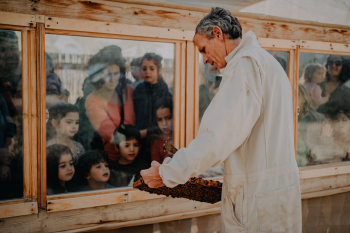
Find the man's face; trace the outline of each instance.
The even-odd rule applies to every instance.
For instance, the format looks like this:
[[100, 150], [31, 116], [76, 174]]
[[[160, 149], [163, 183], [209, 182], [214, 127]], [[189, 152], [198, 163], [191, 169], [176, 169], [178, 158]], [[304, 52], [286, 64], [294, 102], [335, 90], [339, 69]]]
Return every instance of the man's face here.
[[203, 63], [206, 64], [210, 64], [217, 70], [219, 70], [225, 67], [227, 63], [226, 62], [225, 57], [227, 56], [226, 53], [225, 44], [221, 37], [214, 36], [214, 38], [210, 39], [207, 38], [202, 35], [198, 34], [196, 34], [194, 38], [195, 45], [197, 46], [199, 51], [203, 56]]

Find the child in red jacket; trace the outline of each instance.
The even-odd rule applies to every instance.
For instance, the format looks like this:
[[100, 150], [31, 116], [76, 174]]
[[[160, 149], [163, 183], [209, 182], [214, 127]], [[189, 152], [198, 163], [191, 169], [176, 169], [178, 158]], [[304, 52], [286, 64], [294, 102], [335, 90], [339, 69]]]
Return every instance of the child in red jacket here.
[[159, 129], [159, 135], [153, 135], [151, 142], [151, 159], [156, 161], [160, 163], [167, 157], [171, 157], [173, 156], [162, 148], [166, 141], [173, 143], [173, 106], [172, 99], [168, 97], [160, 99], [155, 103], [155, 113], [157, 125]]

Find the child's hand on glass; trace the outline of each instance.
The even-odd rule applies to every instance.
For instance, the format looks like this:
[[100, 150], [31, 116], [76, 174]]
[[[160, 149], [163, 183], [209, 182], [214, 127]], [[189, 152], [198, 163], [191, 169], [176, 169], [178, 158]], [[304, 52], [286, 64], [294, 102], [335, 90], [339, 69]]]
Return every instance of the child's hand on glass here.
[[333, 130], [330, 125], [331, 124], [326, 124], [322, 127], [322, 131], [320, 137], [331, 137], [333, 132]]

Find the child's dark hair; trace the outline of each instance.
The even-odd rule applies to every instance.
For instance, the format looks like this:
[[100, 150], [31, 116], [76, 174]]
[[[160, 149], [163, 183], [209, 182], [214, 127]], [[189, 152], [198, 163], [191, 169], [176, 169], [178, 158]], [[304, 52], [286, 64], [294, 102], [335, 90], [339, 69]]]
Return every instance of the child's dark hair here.
[[92, 166], [101, 162], [103, 163], [106, 162], [108, 163], [108, 159], [106, 154], [98, 151], [93, 151], [91, 150], [86, 152], [79, 157], [78, 162], [76, 166], [76, 179], [77, 185], [87, 185], [87, 181], [86, 178], [89, 174]]
[[121, 142], [130, 140], [134, 139], [140, 142], [141, 138], [140, 132], [135, 126], [129, 125], [121, 125], [121, 126], [117, 128], [114, 134], [114, 142], [118, 147], [118, 149]]
[[55, 191], [55, 193], [61, 193], [65, 192], [65, 187], [61, 187], [58, 177], [59, 163], [60, 159], [63, 154], [69, 154], [73, 157], [71, 150], [66, 146], [59, 144], [55, 144], [48, 147], [47, 148], [47, 186]]
[[54, 119], [59, 123], [62, 118], [66, 116], [69, 112], [75, 112], [79, 113], [79, 108], [76, 106], [72, 104], [66, 103], [59, 103], [49, 109], [49, 119], [47, 122], [47, 140], [48, 140], [55, 136], [56, 133], [54, 128], [52, 125], [51, 121]]
[[158, 73], [159, 73], [158, 77], [158, 81], [162, 80], [162, 77], [160, 71], [162, 67], [162, 64], [161, 63], [163, 59], [161, 56], [154, 53], [147, 53], [141, 58], [140, 65], [141, 67], [144, 60], [152, 60], [156, 66], [157, 68]]
[[155, 103], [155, 117], [156, 115], [156, 111], [161, 108], [169, 108], [171, 112], [172, 115], [173, 113], [173, 101], [171, 97], [163, 97], [165, 98], [158, 99]]

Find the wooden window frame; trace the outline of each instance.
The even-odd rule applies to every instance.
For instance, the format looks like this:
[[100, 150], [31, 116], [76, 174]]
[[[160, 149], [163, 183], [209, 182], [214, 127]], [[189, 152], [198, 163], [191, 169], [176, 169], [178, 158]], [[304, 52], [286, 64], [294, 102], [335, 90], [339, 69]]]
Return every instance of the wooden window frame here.
[[[118, 188], [111, 190], [95, 191], [83, 193], [71, 193], [63, 195], [52, 195], [47, 199], [46, 194], [37, 191], [42, 189], [45, 183], [41, 177], [47, 177], [42, 172], [46, 163], [40, 155], [46, 155], [44, 140], [45, 134], [43, 121], [46, 117], [44, 106], [39, 103], [45, 103], [45, 74], [45, 62], [45, 32], [66, 35], [89, 36], [108, 38], [142, 40], [164, 42], [170, 42], [175, 44], [175, 60], [174, 97], [179, 101], [174, 101], [174, 108], [178, 111], [174, 121], [174, 144], [178, 147], [184, 147], [194, 138], [198, 129], [198, 116], [199, 68], [197, 50], [192, 41], [194, 32], [173, 29], [109, 23], [46, 17], [42, 15], [28, 15], [2, 12], [1, 18], [1, 28], [14, 30], [28, 28], [30, 32], [27, 36], [30, 50], [37, 52], [27, 58], [30, 65], [26, 70], [30, 77], [27, 84], [28, 90], [23, 87], [23, 92], [28, 91], [27, 108], [28, 118], [23, 117], [23, 124], [27, 124], [30, 129], [24, 136], [24, 140], [31, 136], [31, 146], [27, 145], [26, 154], [36, 155], [24, 169], [32, 178], [26, 178], [23, 182], [29, 183], [24, 199], [0, 202], [0, 212], [13, 208], [11, 214], [5, 213], [6, 217], [23, 215], [22, 210], [33, 204], [25, 214], [38, 212], [38, 200], [41, 207], [47, 208], [47, 212], [57, 212], [61, 211], [95, 207], [119, 203], [122, 209], [125, 203], [132, 206], [163, 201], [171, 202], [171, 199], [138, 191], [131, 188]], [[302, 195], [302, 199], [329, 195], [350, 191], [347, 180], [350, 175], [350, 161], [341, 163], [321, 165], [299, 168]], [[295, 124], [297, 125], [297, 110], [299, 52], [306, 52], [330, 54], [349, 55], [348, 49], [349, 45], [336, 43], [318, 42], [302, 40], [288, 40], [265, 38], [258, 38], [258, 42], [265, 49], [289, 52], [289, 66], [288, 75], [293, 91]], [[135, 217], [119, 223], [107, 223], [106, 227], [108, 228], [147, 224], [163, 221], [220, 213], [220, 203], [213, 205], [208, 205], [201, 203], [194, 203], [179, 199], [176, 203], [180, 203], [178, 209], [166, 216], [135, 220]], [[154, 33], [146, 37], [141, 36], [144, 31]], [[212, 177], [209, 179], [222, 180], [222, 177]], [[99, 226], [93, 226], [88, 229], [99, 229]], [[22, 42], [22, 54], [25, 47]], [[40, 124], [36, 124], [38, 115]], [[32, 28], [36, 28], [34, 35]], [[36, 66], [34, 61], [38, 61]], [[24, 67], [23, 56], [22, 62]]]
[[[13, 21], [16, 21], [16, 17], [8, 17], [11, 13], [6, 13], [0, 16], [0, 29], [12, 30], [21, 32], [22, 80], [22, 103], [23, 139], [23, 191], [23, 197], [17, 199], [0, 201], [0, 219], [4, 218], [27, 215], [38, 213], [37, 192], [37, 140], [37, 122], [36, 98], [35, 94], [36, 90], [36, 68], [35, 63], [36, 57], [35, 30], [29, 27], [19, 26]], [[26, 20], [33, 18], [31, 17], [26, 17]], [[23, 22], [19, 19], [21, 23]]]
[[[185, 130], [185, 121], [187, 121], [185, 114], [185, 106], [180, 104], [184, 100], [186, 83], [185, 82], [185, 71], [186, 65], [184, 57], [189, 55], [185, 53], [187, 49], [186, 39], [192, 39], [188, 32], [179, 30], [159, 28], [154, 28], [142, 26], [135, 26], [111, 23], [94, 22], [81, 20], [75, 20], [40, 16], [45, 19], [45, 23], [40, 24], [43, 28], [40, 32], [42, 52], [43, 57], [45, 53], [45, 35], [50, 34], [59, 35], [84, 36], [94, 38], [99, 38], [120, 39], [170, 43], [174, 44], [174, 145], [177, 147], [183, 147], [185, 143], [185, 137], [182, 135]], [[114, 204], [146, 200], [160, 198], [164, 198], [164, 196], [153, 195], [128, 187], [122, 187], [109, 190], [89, 191], [91, 192], [73, 193], [47, 196], [46, 193], [46, 162], [46, 139], [44, 133], [46, 130], [46, 125], [43, 120], [40, 129], [43, 135], [41, 143], [42, 153], [42, 178], [40, 182], [42, 184], [41, 191], [42, 195], [41, 200], [41, 206], [47, 208], [47, 212], [54, 212], [93, 207]], [[42, 117], [44, 119], [45, 107], [45, 75], [41, 75]], [[41, 59], [41, 72], [45, 74], [45, 59]], [[149, 31], [154, 34], [147, 37], [141, 35]], [[112, 29], [117, 27], [117, 31]]]

